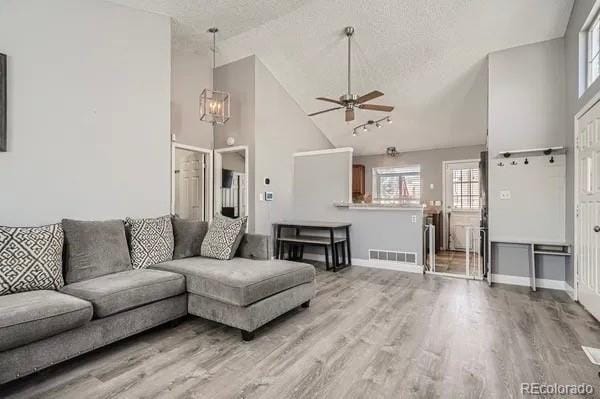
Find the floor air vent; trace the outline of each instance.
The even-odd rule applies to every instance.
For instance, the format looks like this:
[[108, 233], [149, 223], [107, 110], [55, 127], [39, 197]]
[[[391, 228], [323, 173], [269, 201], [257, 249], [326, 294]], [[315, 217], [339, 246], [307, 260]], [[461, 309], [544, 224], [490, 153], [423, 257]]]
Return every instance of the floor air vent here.
[[404, 263], [417, 264], [417, 254], [412, 252], [384, 251], [386, 250], [369, 250], [369, 259], [372, 260], [386, 261]]

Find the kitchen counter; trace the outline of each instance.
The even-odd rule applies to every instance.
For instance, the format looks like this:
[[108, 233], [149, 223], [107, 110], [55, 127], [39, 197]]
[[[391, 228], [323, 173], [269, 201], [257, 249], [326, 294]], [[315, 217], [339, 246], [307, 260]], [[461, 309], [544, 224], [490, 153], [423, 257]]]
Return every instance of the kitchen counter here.
[[381, 210], [402, 211], [423, 212], [423, 206], [410, 204], [402, 204], [370, 203], [358, 203], [340, 202], [336, 202], [333, 206], [340, 208], [356, 209], [369, 210]]

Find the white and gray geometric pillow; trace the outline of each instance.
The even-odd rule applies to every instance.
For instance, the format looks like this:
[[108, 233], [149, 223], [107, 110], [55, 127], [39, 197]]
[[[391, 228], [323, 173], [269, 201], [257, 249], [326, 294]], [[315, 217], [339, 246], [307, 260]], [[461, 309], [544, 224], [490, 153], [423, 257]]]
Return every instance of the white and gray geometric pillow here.
[[233, 258], [240, 244], [245, 231], [248, 217], [244, 217], [233, 219], [217, 214], [214, 218], [202, 243], [201, 248], [201, 256], [223, 260], [229, 260]]
[[37, 227], [8, 227], [0, 226], [0, 295], [36, 290], [55, 290], [61, 288], [64, 284], [62, 269], [62, 258], [64, 237], [61, 223]]
[[130, 253], [132, 264], [134, 269], [141, 269], [149, 266], [167, 261], [172, 260], [174, 247], [174, 238], [170, 215], [157, 218], [140, 219], [126, 218], [126, 224], [130, 241]]

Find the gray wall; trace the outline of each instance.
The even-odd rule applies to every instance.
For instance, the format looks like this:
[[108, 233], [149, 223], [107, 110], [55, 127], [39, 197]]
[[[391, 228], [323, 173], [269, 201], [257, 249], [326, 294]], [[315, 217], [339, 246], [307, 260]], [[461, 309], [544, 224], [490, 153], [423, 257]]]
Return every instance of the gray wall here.
[[[490, 162], [494, 162], [498, 152], [505, 150], [557, 146], [564, 145], [567, 126], [565, 85], [564, 40], [561, 38], [496, 52], [489, 55], [489, 120], [488, 143]], [[527, 275], [527, 248], [523, 246], [497, 244], [492, 251], [492, 261], [493, 273], [523, 276]], [[566, 267], [564, 258], [538, 257], [538, 273], [541, 279], [564, 280]], [[490, 192], [496, 191], [493, 176], [489, 177]], [[490, 208], [489, 224], [494, 224], [494, 209]], [[514, 220], [514, 228], [519, 229], [520, 220]]]
[[[565, 142], [568, 149], [567, 156], [567, 203], [566, 236], [568, 241], [573, 242], [574, 238], [574, 183], [575, 179], [574, 172], [574, 138], [573, 123], [575, 114], [600, 90], [600, 79], [596, 80], [588, 89], [580, 91], [580, 81], [585, 81], [585, 73], [580, 73], [580, 57], [585, 57], [585, 51], [579, 52], [579, 35], [584, 23], [593, 7], [595, 0], [576, 0], [574, 4], [565, 36], [566, 77], [567, 123], [565, 131]], [[566, 281], [572, 288], [574, 285], [574, 267], [570, 264], [566, 274]]]
[[[397, 157], [392, 157], [384, 155], [360, 156], [355, 156], [352, 163], [365, 165], [365, 173], [366, 181], [365, 188], [367, 193], [372, 193], [372, 169], [378, 167], [386, 167], [412, 165], [421, 165], [422, 202], [434, 200], [443, 200], [442, 186], [443, 178], [443, 173], [442, 166], [444, 161], [468, 159], [479, 159], [481, 151], [485, 151], [485, 145], [478, 145], [476, 146], [471, 146], [429, 150], [425, 151], [414, 151], [402, 153]], [[433, 189], [430, 188], [430, 183], [434, 185]]]
[[248, 145], [249, 176], [248, 187], [248, 213], [249, 217], [248, 232], [255, 232], [255, 186], [253, 176], [255, 176], [255, 92], [254, 56], [218, 67], [214, 73], [215, 88], [229, 92], [231, 96], [231, 119], [224, 125], [214, 127], [214, 149], [227, 147], [226, 141], [228, 137], [233, 137], [236, 145]]
[[515, 149], [561, 146], [565, 143], [566, 114], [565, 85], [564, 42], [562, 38], [496, 52], [489, 55], [489, 121], [488, 146], [491, 156], [495, 156], [500, 151]]
[[294, 218], [304, 220], [339, 221], [340, 214], [334, 206], [334, 202], [348, 202], [351, 188], [350, 184], [352, 152], [345, 151], [333, 153], [304, 156], [298, 156], [294, 158], [293, 190]]
[[123, 7], [104, 1], [54, 0], [5, 0], [0, 2], [0, 52], [8, 54], [8, 153], [0, 153], [0, 225], [25, 225], [51, 223], [66, 217], [89, 219], [122, 218], [126, 216], [155, 216], [170, 213], [170, 53], [171, 39], [169, 18]]
[[203, 90], [212, 87], [212, 66], [209, 56], [173, 49], [171, 60], [171, 132], [177, 142], [208, 149], [213, 149], [213, 128], [211, 124], [201, 121], [199, 117], [199, 97]]
[[[221, 66], [215, 72], [215, 87], [231, 92], [232, 98], [231, 106], [232, 110], [231, 119], [226, 125], [215, 127], [215, 148], [226, 148], [226, 138], [233, 137], [238, 145], [247, 145], [249, 149], [250, 180], [249, 185], [249, 212], [250, 216], [249, 231], [265, 234], [272, 234], [272, 222], [291, 217], [293, 210], [293, 153], [300, 151], [332, 148], [331, 144], [322, 133], [261, 62], [256, 57], [252, 56], [235, 62]], [[274, 201], [259, 201], [259, 194], [266, 191], [274, 192]], [[268, 187], [264, 185], [264, 177], [269, 177], [272, 182]]]
[[[334, 202], [347, 202], [349, 198], [352, 152], [344, 152], [296, 157], [294, 164], [294, 218], [301, 220], [341, 221], [352, 223], [351, 233], [352, 251], [353, 258], [368, 259], [368, 249], [405, 251], [418, 253], [418, 263], [422, 263], [422, 210], [372, 210], [340, 208], [334, 206]], [[417, 216], [414, 224], [411, 220], [413, 216]], [[314, 250], [319, 253], [323, 251]]]
[[[254, 177], [257, 197], [259, 192], [270, 191], [274, 193], [274, 201], [261, 201], [257, 199], [255, 212], [256, 222], [256, 232], [266, 234], [270, 233], [274, 222], [291, 217], [294, 210], [293, 183], [294, 158], [293, 154], [300, 151], [328, 149], [333, 147], [321, 131], [291, 97], [259, 59], [255, 57], [255, 141], [255, 155], [257, 160]], [[269, 186], [264, 185], [264, 177], [269, 177], [271, 181]]]

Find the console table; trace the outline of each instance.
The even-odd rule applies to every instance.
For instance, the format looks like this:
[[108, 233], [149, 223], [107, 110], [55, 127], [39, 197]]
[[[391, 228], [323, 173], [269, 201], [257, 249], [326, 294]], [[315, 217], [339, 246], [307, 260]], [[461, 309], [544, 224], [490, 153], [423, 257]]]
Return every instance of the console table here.
[[322, 237], [316, 236], [306, 236], [306, 244], [311, 245], [330, 245], [331, 247], [333, 270], [335, 272], [339, 270], [337, 262], [338, 256], [338, 252], [337, 245], [341, 240], [335, 237], [335, 232], [341, 230], [345, 233], [344, 245], [346, 246], [347, 251], [342, 251], [343, 255], [347, 252], [347, 262], [342, 268], [352, 265], [350, 234], [351, 223], [345, 222], [331, 222], [309, 221], [283, 221], [275, 223], [276, 231], [275, 243], [276, 243], [275, 253], [279, 256], [282, 237], [281, 232], [283, 228], [290, 228], [295, 229], [296, 237], [286, 237], [284, 240], [302, 243], [302, 235], [300, 234], [302, 230], [319, 230], [329, 232], [329, 236]]

